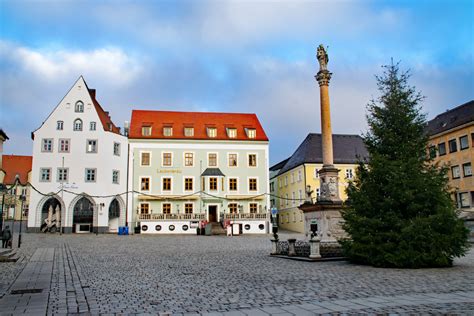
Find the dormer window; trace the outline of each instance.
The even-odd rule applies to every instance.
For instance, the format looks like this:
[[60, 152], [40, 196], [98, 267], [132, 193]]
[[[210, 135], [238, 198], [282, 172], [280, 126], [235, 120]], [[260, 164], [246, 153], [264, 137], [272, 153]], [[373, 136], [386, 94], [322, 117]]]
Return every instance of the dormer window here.
[[163, 135], [166, 137], [171, 137], [173, 133], [173, 131], [172, 127], [168, 126], [164, 126], [166, 127], [163, 127]]
[[77, 118], [74, 122], [74, 123], [73, 127], [74, 131], [82, 131], [82, 120], [78, 119]]
[[246, 128], [247, 137], [252, 139], [256, 138], [256, 129], [250, 128]]
[[184, 130], [184, 135], [187, 137], [193, 137], [194, 135], [194, 128], [192, 127], [185, 127]]
[[207, 127], [207, 136], [211, 138], [213, 138], [217, 137], [217, 128], [213, 127]]
[[237, 136], [237, 129], [235, 128], [227, 128], [227, 134], [229, 138], [236, 138]]
[[80, 113], [84, 112], [84, 105], [82, 101], [77, 101], [75, 105], [75, 112], [80, 112]]
[[142, 136], [151, 136], [151, 130], [152, 130], [151, 126], [142, 126]]

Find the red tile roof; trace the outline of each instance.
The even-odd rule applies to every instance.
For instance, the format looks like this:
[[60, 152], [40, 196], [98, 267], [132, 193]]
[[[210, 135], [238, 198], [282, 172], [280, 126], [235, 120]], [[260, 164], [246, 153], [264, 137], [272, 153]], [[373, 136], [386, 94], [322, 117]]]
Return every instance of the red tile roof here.
[[109, 112], [104, 111], [103, 109], [96, 99], [96, 90], [94, 89], [90, 89], [88, 88], [89, 93], [93, 102], [95, 108], [98, 114], [103, 127], [104, 131], [109, 131], [118, 134], [120, 134], [120, 129], [117, 127], [115, 125], [112, 121], [108, 113]]
[[3, 183], [9, 185], [14, 183], [16, 174], [20, 175], [20, 182], [25, 185], [28, 181], [28, 174], [32, 168], [32, 156], [7, 155], [3, 155], [2, 168], [6, 173], [4, 178]]
[[[256, 115], [255, 114], [233, 113], [192, 112], [157, 111], [137, 110], [133, 110], [132, 115], [129, 133], [129, 138], [134, 139], [177, 139], [220, 140], [228, 140], [269, 141]], [[215, 127], [217, 130], [217, 136], [212, 138], [207, 136], [207, 127]], [[229, 138], [227, 135], [227, 128], [235, 128], [237, 131], [237, 138]], [[151, 126], [151, 136], [142, 136], [142, 126]], [[185, 136], [184, 131], [185, 127], [194, 127], [194, 136]], [[256, 129], [256, 138], [250, 138], [247, 137], [246, 129]], [[173, 127], [172, 136], [164, 136], [163, 131], [163, 127]]]

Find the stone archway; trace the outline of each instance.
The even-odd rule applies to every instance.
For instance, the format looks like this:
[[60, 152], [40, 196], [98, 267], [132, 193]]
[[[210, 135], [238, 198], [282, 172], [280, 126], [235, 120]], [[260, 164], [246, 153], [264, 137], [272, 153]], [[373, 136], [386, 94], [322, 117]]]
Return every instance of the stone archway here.
[[117, 196], [113, 198], [109, 205], [108, 216], [108, 231], [114, 233], [118, 231], [118, 227], [124, 225], [125, 209], [125, 204], [122, 198], [118, 195]]
[[89, 196], [85, 195], [80, 195], [75, 198], [71, 204], [72, 210], [70, 213], [72, 225], [72, 232], [77, 233], [92, 232], [94, 225], [94, 219], [96, 206], [94, 201]]
[[[37, 205], [36, 209], [36, 213], [35, 226], [39, 227], [40, 231], [49, 232], [54, 232], [59, 231], [60, 227], [64, 225], [63, 218], [64, 220], [64, 215], [65, 205], [62, 199], [57, 194], [51, 193], [42, 197]], [[48, 225], [45, 221], [47, 218], [50, 223]], [[45, 224], [47, 224], [47, 230], [46, 228]]]

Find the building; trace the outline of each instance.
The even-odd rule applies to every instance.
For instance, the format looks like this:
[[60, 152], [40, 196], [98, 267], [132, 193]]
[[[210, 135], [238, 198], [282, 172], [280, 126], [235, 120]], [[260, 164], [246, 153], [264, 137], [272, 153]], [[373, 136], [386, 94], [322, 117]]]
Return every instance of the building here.
[[448, 166], [449, 185], [452, 191], [453, 199], [460, 211], [460, 216], [464, 218], [474, 220], [474, 180], [472, 174], [472, 167], [474, 163], [474, 100], [471, 101], [438, 115], [427, 123], [426, 131], [429, 137], [429, 152], [435, 163]]
[[28, 231], [54, 231], [61, 227], [65, 233], [76, 232], [116, 232], [118, 227], [126, 224], [126, 201], [127, 157], [127, 138], [120, 134], [120, 130], [112, 121], [109, 115], [97, 101], [95, 89], [89, 89], [82, 75], [74, 84], [37, 130], [32, 132], [33, 144], [33, 157], [31, 183], [34, 188], [30, 194], [30, 207], [28, 219]]
[[[279, 163], [271, 168], [271, 172], [279, 169], [278, 173], [274, 175], [270, 181], [274, 183], [276, 196], [280, 197], [275, 201], [278, 211], [279, 223], [279, 227], [285, 229], [302, 233], [305, 233], [304, 213], [298, 208], [305, 200], [308, 186], [312, 192], [311, 196], [314, 202], [319, 196], [319, 189], [320, 187], [318, 171], [322, 168], [322, 145], [321, 134], [310, 133], [300, 145], [289, 159]], [[339, 171], [339, 195], [343, 201], [347, 198], [345, 190], [349, 181], [353, 179], [355, 175], [356, 165], [359, 159], [363, 160], [368, 158], [368, 153], [361, 137], [357, 135], [340, 135], [334, 134], [332, 138], [333, 142], [334, 160], [334, 165]]]
[[[2, 168], [5, 174], [3, 181], [3, 183], [6, 187], [10, 188], [2, 198], [0, 202], [2, 205], [4, 220], [12, 219], [17, 220], [26, 220], [28, 216], [30, 189], [27, 184], [31, 181], [32, 156], [7, 155], [3, 155], [3, 163]], [[20, 198], [23, 195], [26, 199], [22, 202]]]
[[256, 115], [250, 114], [153, 111], [133, 110], [129, 135], [129, 191], [134, 191], [133, 197], [129, 199], [129, 220], [144, 233], [165, 233], [196, 234], [196, 228], [205, 221], [213, 223], [213, 226], [219, 226], [218, 222], [232, 225], [233, 233], [268, 233], [269, 198], [268, 194], [268, 139]]

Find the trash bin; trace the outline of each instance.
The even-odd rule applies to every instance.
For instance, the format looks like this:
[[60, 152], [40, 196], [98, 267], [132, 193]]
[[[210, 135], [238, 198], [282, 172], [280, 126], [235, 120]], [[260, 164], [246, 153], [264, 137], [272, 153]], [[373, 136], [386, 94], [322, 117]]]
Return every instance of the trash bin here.
[[124, 227], [123, 226], [119, 226], [118, 229], [118, 235], [123, 235], [124, 233]]
[[201, 231], [200, 227], [197, 227], [197, 235], [200, 235], [201, 233]]
[[207, 224], [205, 227], [205, 235], [208, 236], [212, 235], [212, 226], [211, 224]]
[[141, 230], [141, 227], [140, 226], [136, 226], [134, 229], [134, 233], [136, 234], [140, 234]]
[[127, 226], [123, 226], [123, 235], [129, 235], [129, 227]]

